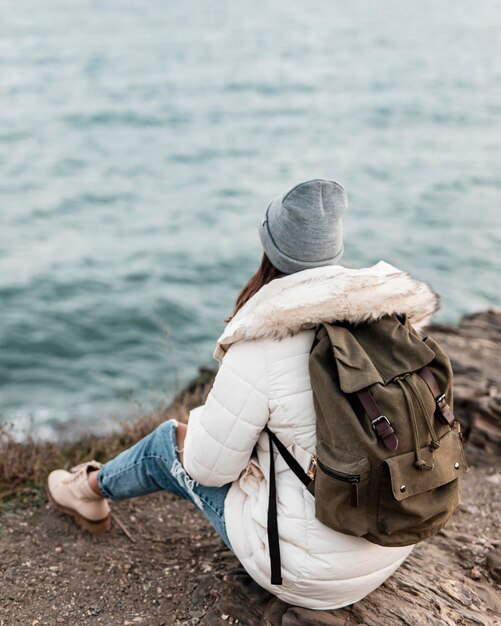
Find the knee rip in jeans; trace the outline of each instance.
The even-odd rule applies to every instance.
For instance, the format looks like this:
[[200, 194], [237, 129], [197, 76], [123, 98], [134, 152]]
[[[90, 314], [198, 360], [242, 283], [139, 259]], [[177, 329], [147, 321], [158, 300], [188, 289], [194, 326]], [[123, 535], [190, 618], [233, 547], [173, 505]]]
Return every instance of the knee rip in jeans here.
[[194, 488], [195, 482], [186, 472], [184, 468], [178, 459], [174, 459], [171, 469], [171, 473], [173, 477], [177, 480], [181, 487], [188, 491], [196, 506], [202, 511], [204, 507], [203, 503], [199, 495], [194, 492]]

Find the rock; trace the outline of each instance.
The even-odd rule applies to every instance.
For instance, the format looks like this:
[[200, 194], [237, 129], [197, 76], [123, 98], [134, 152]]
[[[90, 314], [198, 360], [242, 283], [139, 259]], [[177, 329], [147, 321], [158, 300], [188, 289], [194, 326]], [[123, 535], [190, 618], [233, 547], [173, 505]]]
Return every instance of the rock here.
[[497, 473], [489, 476], [486, 479], [488, 482], [497, 487], [501, 486], [501, 473]]
[[334, 611], [330, 612], [324, 611], [314, 611], [298, 607], [287, 610], [281, 622], [282, 626], [348, 626], [347, 618]]
[[482, 575], [480, 571], [477, 567], [473, 567], [470, 572], [470, 577], [474, 580], [480, 580], [482, 577]]
[[501, 583], [501, 548], [496, 548], [490, 550], [487, 555], [486, 560], [486, 564], [489, 572], [492, 577], [497, 583]]
[[437, 324], [430, 325], [424, 330], [438, 341], [451, 358], [454, 374], [454, 409], [463, 426], [464, 433], [469, 438], [468, 461], [478, 463], [491, 463], [501, 443], [501, 309], [491, 309], [487, 311], [465, 316], [455, 328]]

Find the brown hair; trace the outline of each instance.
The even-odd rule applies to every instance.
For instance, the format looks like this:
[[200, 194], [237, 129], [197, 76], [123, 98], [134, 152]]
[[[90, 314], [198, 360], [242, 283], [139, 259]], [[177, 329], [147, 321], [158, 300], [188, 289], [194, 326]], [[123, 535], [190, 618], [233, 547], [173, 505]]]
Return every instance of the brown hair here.
[[276, 278], [286, 275], [286, 274], [277, 269], [271, 262], [266, 254], [264, 252], [258, 269], [243, 288], [237, 297], [235, 306], [233, 312], [225, 321], [226, 324], [231, 320], [242, 306], [262, 287]]

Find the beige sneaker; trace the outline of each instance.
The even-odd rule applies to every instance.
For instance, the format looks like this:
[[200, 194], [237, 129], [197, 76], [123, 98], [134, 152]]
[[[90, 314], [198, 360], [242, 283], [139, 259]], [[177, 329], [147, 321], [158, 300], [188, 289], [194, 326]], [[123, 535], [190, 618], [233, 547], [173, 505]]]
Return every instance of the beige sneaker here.
[[91, 533], [105, 533], [111, 528], [111, 516], [108, 501], [103, 497], [96, 494], [89, 485], [88, 478], [89, 469], [100, 469], [101, 464], [95, 461], [90, 461], [73, 467], [69, 472], [61, 469], [55, 470], [49, 474], [46, 485], [46, 490], [49, 501], [56, 510], [70, 515], [78, 526]]

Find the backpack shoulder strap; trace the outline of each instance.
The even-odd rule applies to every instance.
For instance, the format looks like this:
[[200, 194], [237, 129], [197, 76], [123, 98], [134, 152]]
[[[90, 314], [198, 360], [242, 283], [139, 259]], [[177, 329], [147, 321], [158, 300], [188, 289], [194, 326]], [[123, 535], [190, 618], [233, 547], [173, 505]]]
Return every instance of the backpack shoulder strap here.
[[278, 450], [290, 468], [306, 487], [310, 484], [311, 480], [301, 466], [274, 433], [266, 426], [264, 430], [268, 433], [270, 456], [269, 495], [267, 525], [268, 542], [271, 566], [271, 584], [282, 585], [281, 568], [281, 560], [279, 543], [276, 484], [273, 444], [275, 444]]
[[[274, 433], [266, 425], [265, 429], [268, 434], [269, 438], [275, 445], [289, 467], [302, 483], [307, 487], [310, 483], [311, 479], [291, 453], [287, 449]], [[270, 444], [270, 449], [272, 452], [272, 447]]]
[[269, 439], [270, 457], [269, 494], [267, 525], [268, 543], [270, 556], [271, 570], [271, 584], [282, 585], [281, 566], [281, 560], [279, 542], [278, 526], [277, 507], [276, 486], [274, 460], [274, 456], [272, 442], [272, 432], [266, 427]]

